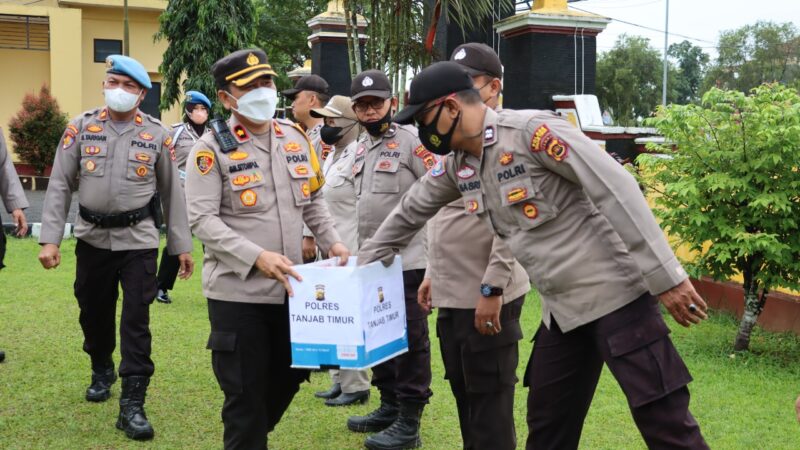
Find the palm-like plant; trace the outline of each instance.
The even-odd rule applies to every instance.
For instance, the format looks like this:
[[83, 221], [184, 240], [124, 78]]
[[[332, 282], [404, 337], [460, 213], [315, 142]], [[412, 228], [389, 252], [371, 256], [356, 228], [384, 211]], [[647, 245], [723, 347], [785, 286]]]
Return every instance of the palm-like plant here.
[[[344, 0], [343, 4], [347, 25], [349, 40], [350, 68], [353, 76], [364, 69], [373, 68], [384, 70], [391, 80], [396, 92], [402, 98], [407, 74], [418, 70], [436, 59], [447, 56], [433, 54], [431, 29], [435, 29], [442, 12], [446, 13], [444, 18], [457, 24], [463, 32], [478, 26], [488, 17], [493, 17], [499, 9], [513, 8], [514, 0]], [[364, 16], [368, 23], [366, 33], [369, 38], [364, 46], [359, 45], [356, 21], [358, 15]]]

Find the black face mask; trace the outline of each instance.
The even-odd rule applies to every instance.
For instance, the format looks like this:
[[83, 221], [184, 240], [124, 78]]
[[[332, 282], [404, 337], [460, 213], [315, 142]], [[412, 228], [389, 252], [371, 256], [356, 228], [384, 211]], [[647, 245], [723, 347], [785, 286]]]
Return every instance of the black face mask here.
[[418, 127], [418, 131], [419, 139], [426, 149], [435, 154], [440, 155], [446, 155], [451, 152], [450, 143], [456, 127], [460, 119], [461, 113], [460, 111], [446, 134], [440, 135], [437, 130], [437, 124], [445, 103], [442, 103], [439, 108], [434, 118], [429, 124]]
[[330, 126], [326, 124], [320, 129], [320, 137], [323, 142], [328, 145], [334, 145], [357, 124], [353, 123], [346, 127], [340, 127]]
[[387, 112], [385, 116], [379, 120], [374, 122], [360, 122], [369, 134], [376, 137], [381, 135], [385, 133], [388, 129], [391, 122], [391, 107]]

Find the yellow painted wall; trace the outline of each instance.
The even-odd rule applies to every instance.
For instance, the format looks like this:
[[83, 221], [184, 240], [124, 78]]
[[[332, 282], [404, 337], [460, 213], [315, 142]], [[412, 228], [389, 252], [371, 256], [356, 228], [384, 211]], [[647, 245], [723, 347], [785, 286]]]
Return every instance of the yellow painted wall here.
[[[94, 39], [113, 39], [122, 40], [123, 31], [122, 10], [109, 8], [83, 8], [82, 25], [83, 32], [81, 45], [83, 49], [82, 64], [85, 69], [82, 79], [83, 99], [83, 110], [92, 109], [104, 103], [101, 84], [105, 76], [105, 63], [94, 63]], [[138, 11], [134, 10], [129, 12], [130, 56], [142, 63], [150, 75], [152, 81], [160, 81], [161, 77], [158, 73], [158, 67], [168, 44], [164, 41], [155, 44], [152, 39], [158, 28], [158, 17], [161, 12], [151, 11]], [[179, 108], [173, 108], [162, 113], [162, 121], [168, 125], [180, 120]]]
[[5, 49], [0, 49], [0, 60], [9, 70], [0, 70], [0, 86], [2, 86], [2, 94], [0, 102], [0, 123], [5, 133], [6, 141], [9, 142], [8, 131], [9, 123], [13, 116], [17, 114], [21, 107], [21, 103], [26, 93], [37, 93], [43, 84], [50, 84], [50, 56], [48, 51]]
[[[121, 0], [44, 0], [31, 5], [0, 3], [0, 14], [48, 17], [50, 30], [50, 51], [0, 49], [0, 60], [5, 70], [0, 70], [0, 86], [4, 87], [0, 100], [0, 126], [7, 128], [8, 122], [19, 109], [24, 95], [28, 92], [37, 92], [43, 83], [48, 83], [62, 110], [71, 118], [86, 110], [95, 108], [104, 104], [101, 85], [105, 72], [105, 63], [93, 63], [94, 49], [94, 39], [122, 39], [123, 30]], [[153, 35], [158, 31], [158, 17], [167, 4], [166, 0], [129, 0], [130, 54], [145, 66], [153, 81], [162, 81], [158, 69], [162, 56], [167, 46], [166, 42], [153, 43]], [[180, 120], [180, 106], [162, 112], [162, 121], [168, 125]]]

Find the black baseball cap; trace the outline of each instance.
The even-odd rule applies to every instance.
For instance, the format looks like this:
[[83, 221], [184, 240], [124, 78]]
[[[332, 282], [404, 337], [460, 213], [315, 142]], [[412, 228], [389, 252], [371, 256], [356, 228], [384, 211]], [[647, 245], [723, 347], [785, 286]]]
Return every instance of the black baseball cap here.
[[393, 117], [393, 122], [401, 124], [411, 124], [414, 116], [429, 102], [453, 93], [473, 89], [473, 80], [462, 65], [448, 61], [434, 63], [427, 67], [414, 77], [410, 85], [409, 94], [409, 99], [405, 107]]
[[391, 98], [391, 84], [386, 74], [379, 70], [372, 69], [364, 71], [357, 75], [353, 80], [351, 84], [351, 99], [354, 103], [358, 99], [365, 96], [373, 96], [386, 99]]
[[269, 63], [266, 53], [260, 49], [255, 48], [239, 50], [231, 53], [215, 62], [211, 69], [217, 88], [222, 89], [231, 83], [239, 87], [245, 85], [254, 79], [263, 76], [267, 76], [271, 77], [276, 75], [272, 67]]
[[282, 91], [283, 95], [292, 100], [300, 91], [310, 91], [328, 95], [329, 89], [329, 85], [322, 77], [313, 74], [303, 76], [297, 80], [293, 88]]
[[463, 44], [456, 48], [451, 56], [450, 60], [463, 66], [471, 76], [482, 75], [488, 75], [495, 78], [502, 78], [503, 69], [500, 59], [494, 50], [486, 44], [474, 42]]

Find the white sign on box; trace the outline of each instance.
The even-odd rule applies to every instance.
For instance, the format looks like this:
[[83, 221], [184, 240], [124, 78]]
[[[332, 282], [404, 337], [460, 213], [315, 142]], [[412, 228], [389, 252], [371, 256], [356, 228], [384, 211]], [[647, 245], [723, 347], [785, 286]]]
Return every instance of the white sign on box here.
[[290, 282], [295, 295], [289, 299], [292, 367], [301, 368], [317, 368], [327, 366], [349, 369], [366, 369], [408, 351], [405, 303], [401, 258], [397, 255], [392, 265], [388, 268], [377, 262], [358, 267], [354, 255], [344, 267], [338, 266], [336, 258], [293, 267], [303, 279], [301, 283], [290, 277]]

